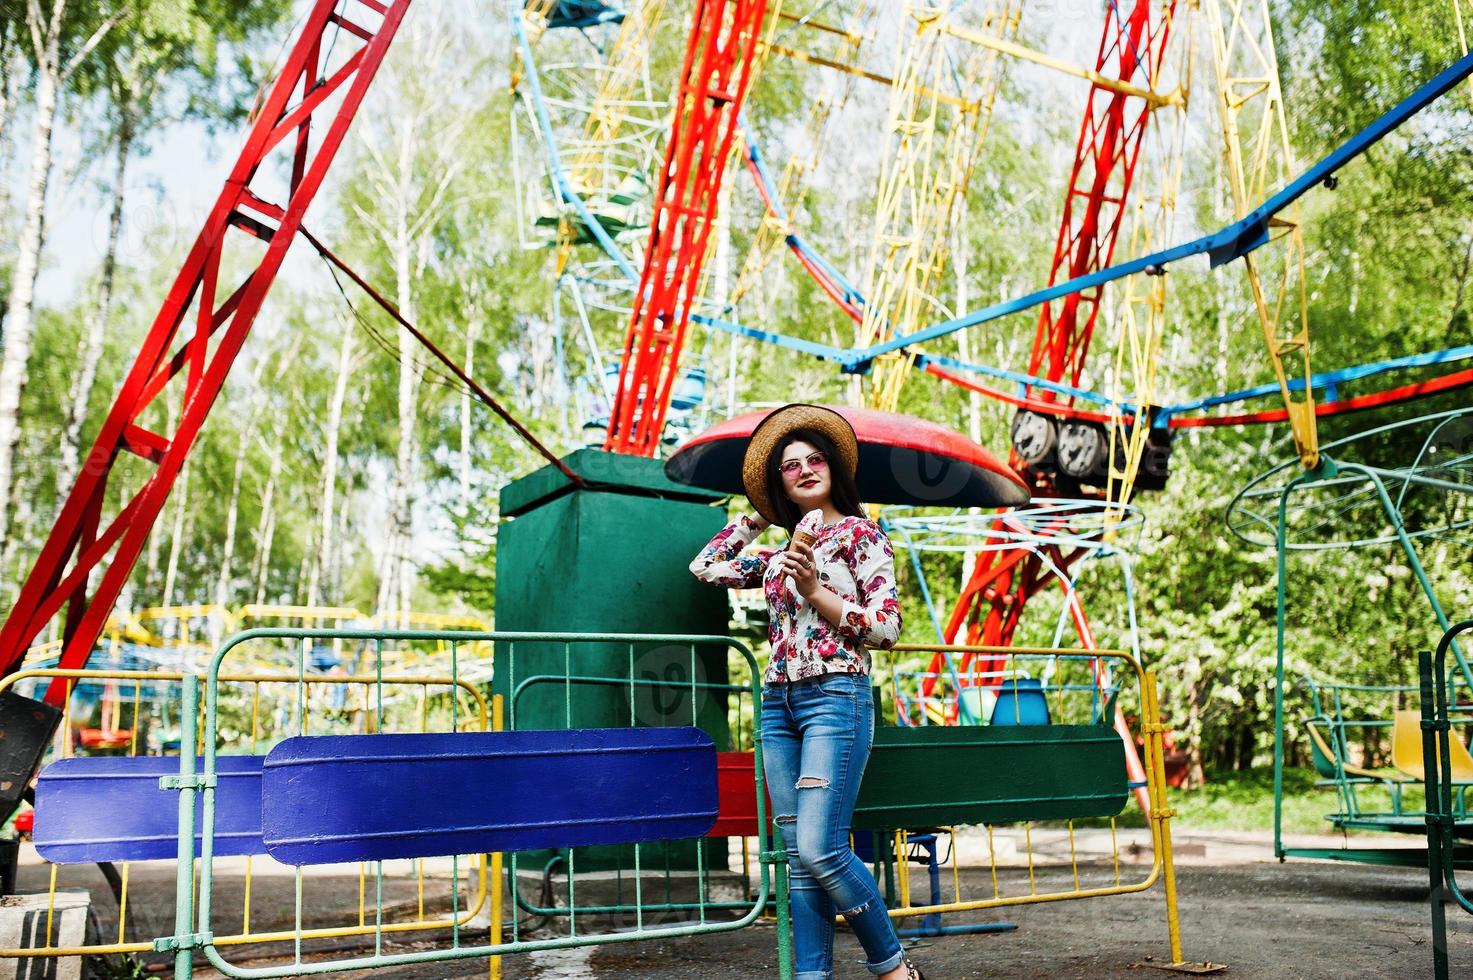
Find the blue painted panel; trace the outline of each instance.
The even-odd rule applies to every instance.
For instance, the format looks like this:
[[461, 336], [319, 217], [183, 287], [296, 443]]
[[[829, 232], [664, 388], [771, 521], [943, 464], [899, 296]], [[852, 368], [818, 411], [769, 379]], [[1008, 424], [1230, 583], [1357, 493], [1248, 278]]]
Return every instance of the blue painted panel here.
[[[43, 768], [37, 785], [34, 842], [41, 857], [58, 864], [167, 859], [177, 858], [178, 791], [159, 789], [159, 778], [179, 773], [178, 757], [90, 757], [59, 760]], [[215, 855], [224, 856], [266, 853], [261, 840], [261, 772], [264, 756], [221, 756], [217, 760]], [[197, 836], [202, 817], [197, 806]]]
[[266, 759], [262, 783], [263, 835], [268, 853], [287, 864], [312, 864], [696, 838], [711, 830], [718, 812], [716, 751], [712, 739], [698, 728], [682, 727], [474, 733], [295, 737], [276, 745]]

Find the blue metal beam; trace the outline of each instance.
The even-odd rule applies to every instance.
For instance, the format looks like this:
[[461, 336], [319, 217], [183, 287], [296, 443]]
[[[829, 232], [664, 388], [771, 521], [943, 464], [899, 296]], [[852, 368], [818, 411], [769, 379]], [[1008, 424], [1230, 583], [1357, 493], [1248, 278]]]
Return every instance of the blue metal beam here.
[[843, 368], [849, 373], [864, 373], [875, 356], [931, 340], [1141, 272], [1162, 273], [1170, 263], [1201, 254], [1208, 254], [1212, 268], [1244, 256], [1267, 242], [1269, 220], [1365, 151], [1473, 73], [1473, 52], [1458, 60], [1247, 215], [1217, 231], [1197, 239], [974, 311], [965, 315], [854, 352]]
[[607, 232], [589, 211], [585, 203], [568, 180], [561, 160], [550, 119], [547, 114], [540, 83], [540, 78], [530, 43], [526, 35], [522, 15], [522, 5], [516, 0], [510, 0], [511, 21], [526, 71], [525, 78], [531, 94], [530, 102], [542, 134], [542, 143], [547, 156], [549, 176], [556, 196], [571, 207], [601, 248], [633, 284], [639, 283], [639, 275]]

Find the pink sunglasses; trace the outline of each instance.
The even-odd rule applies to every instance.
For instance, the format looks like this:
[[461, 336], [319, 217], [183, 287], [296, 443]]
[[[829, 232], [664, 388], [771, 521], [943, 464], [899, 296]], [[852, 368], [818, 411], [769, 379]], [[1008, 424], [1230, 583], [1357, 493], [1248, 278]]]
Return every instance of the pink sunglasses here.
[[[803, 460], [794, 459], [783, 462], [778, 469], [786, 477], [790, 478], [797, 475], [801, 470]], [[816, 471], [827, 467], [827, 456], [821, 451], [809, 455], [806, 460], [810, 469]]]

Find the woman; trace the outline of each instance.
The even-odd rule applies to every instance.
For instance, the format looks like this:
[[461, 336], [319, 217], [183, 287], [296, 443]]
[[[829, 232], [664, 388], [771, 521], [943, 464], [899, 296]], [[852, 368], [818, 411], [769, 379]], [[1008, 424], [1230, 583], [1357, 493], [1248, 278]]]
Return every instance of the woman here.
[[[866, 952], [868, 969], [884, 980], [925, 980], [905, 957], [873, 877], [849, 847], [850, 820], [874, 734], [869, 647], [890, 648], [898, 639], [901, 625], [891, 546], [883, 530], [865, 516], [856, 487], [857, 441], [851, 425], [836, 411], [797, 403], [772, 411], [754, 430], [743, 461], [743, 487], [759, 516], [740, 515], [716, 535], [690, 565], [692, 572], [703, 581], [734, 588], [763, 587], [768, 605], [772, 655], [763, 680], [761, 731], [766, 782], [789, 857], [796, 980], [832, 980], [835, 911], [842, 913]], [[793, 533], [801, 517], [816, 509], [823, 519], [811, 546], [797, 540], [789, 550], [763, 549], [744, 554], [743, 549], [771, 523]]]

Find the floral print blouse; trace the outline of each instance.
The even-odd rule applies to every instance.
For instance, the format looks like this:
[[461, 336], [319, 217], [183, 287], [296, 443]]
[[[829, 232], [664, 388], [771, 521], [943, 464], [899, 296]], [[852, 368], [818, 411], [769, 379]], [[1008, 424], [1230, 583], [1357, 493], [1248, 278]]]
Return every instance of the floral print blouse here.
[[844, 599], [842, 622], [835, 626], [790, 587], [769, 560], [781, 549], [763, 547], [744, 554], [744, 549], [763, 529], [745, 513], [727, 524], [690, 563], [690, 571], [702, 581], [731, 588], [763, 588], [769, 611], [769, 633], [772, 655], [763, 679], [767, 684], [797, 681], [830, 673], [869, 673], [872, 665], [868, 647], [891, 648], [899, 637], [901, 622], [891, 542], [875, 521], [851, 516], [821, 527], [813, 547], [818, 582]]

